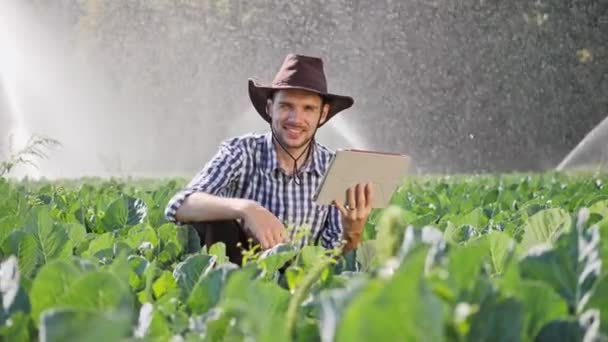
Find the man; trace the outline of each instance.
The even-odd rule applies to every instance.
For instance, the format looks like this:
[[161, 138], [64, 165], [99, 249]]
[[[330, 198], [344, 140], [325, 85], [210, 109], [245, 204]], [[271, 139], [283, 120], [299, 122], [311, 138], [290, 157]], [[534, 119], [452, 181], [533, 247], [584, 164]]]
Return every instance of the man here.
[[[337, 198], [332, 206], [317, 205], [311, 199], [319, 186], [333, 156], [333, 152], [315, 141], [315, 131], [339, 112], [352, 106], [354, 100], [350, 97], [328, 93], [322, 60], [314, 57], [288, 54], [270, 86], [263, 86], [249, 78], [249, 93], [253, 106], [262, 118], [270, 124], [270, 132], [263, 134], [249, 134], [224, 141], [215, 155], [182, 191], [178, 192], [168, 203], [165, 213], [168, 220], [179, 223], [206, 223], [197, 227], [207, 245], [223, 240], [234, 252], [234, 244], [250, 234], [264, 250], [293, 239], [296, 234], [307, 227], [315, 243], [320, 242], [326, 248], [340, 247], [344, 240], [343, 251], [347, 252], [357, 247], [360, 241], [363, 229], [372, 207], [373, 191], [371, 184], [358, 184], [346, 190], [347, 204]], [[307, 233], [304, 237], [302, 243], [308, 243]], [[295, 227], [290, 232], [286, 226]]]

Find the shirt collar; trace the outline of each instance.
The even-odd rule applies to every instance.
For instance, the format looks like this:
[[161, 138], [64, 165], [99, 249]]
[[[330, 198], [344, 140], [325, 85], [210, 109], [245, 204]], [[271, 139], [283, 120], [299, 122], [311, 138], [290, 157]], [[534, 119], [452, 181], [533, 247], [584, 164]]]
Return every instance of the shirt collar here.
[[[279, 166], [276, 149], [273, 143], [272, 132], [265, 133], [265, 144], [263, 154], [263, 167], [267, 172], [271, 172], [279, 170]], [[319, 161], [320, 155], [317, 150], [317, 145], [315, 141], [311, 146], [312, 150], [307, 161], [299, 170], [303, 172], [309, 173], [314, 172], [319, 176], [323, 174], [320, 168], [321, 164], [320, 159]]]

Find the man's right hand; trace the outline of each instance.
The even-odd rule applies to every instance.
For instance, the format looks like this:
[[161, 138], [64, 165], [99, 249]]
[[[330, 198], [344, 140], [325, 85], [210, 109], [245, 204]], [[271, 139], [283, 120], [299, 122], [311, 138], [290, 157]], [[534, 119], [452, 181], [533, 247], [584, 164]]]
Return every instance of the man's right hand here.
[[250, 202], [243, 210], [243, 220], [244, 228], [252, 234], [254, 238], [258, 241], [263, 249], [269, 249], [280, 243], [287, 242], [287, 232], [284, 226], [275, 215], [262, 206], [255, 202]]

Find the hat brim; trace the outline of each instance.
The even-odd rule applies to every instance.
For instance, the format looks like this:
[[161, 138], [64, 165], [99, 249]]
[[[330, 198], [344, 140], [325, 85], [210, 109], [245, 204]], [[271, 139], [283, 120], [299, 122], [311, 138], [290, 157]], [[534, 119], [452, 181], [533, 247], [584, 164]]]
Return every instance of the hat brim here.
[[326, 120], [319, 127], [324, 125], [326, 123], [334, 116], [340, 112], [351, 107], [355, 103], [352, 97], [328, 93], [322, 93], [317, 90], [304, 87], [286, 86], [273, 87], [269, 86], [265, 86], [258, 83], [253, 79], [248, 79], [248, 89], [250, 98], [254, 107], [258, 113], [266, 122], [270, 123], [272, 121], [266, 111], [267, 100], [274, 91], [285, 89], [296, 89], [309, 91], [318, 94], [324, 98], [330, 107]]

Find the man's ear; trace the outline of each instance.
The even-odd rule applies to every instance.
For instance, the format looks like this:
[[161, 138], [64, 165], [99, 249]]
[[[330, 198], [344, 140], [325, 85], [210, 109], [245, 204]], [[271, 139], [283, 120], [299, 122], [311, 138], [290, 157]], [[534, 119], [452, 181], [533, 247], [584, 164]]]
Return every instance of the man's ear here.
[[330, 106], [329, 104], [325, 104], [323, 107], [321, 115], [321, 117], [319, 125], [324, 124], [327, 119], [328, 114], [329, 112]]
[[271, 116], [271, 108], [273, 103], [271, 99], [267, 99], [266, 108], [266, 114], [269, 116]]

